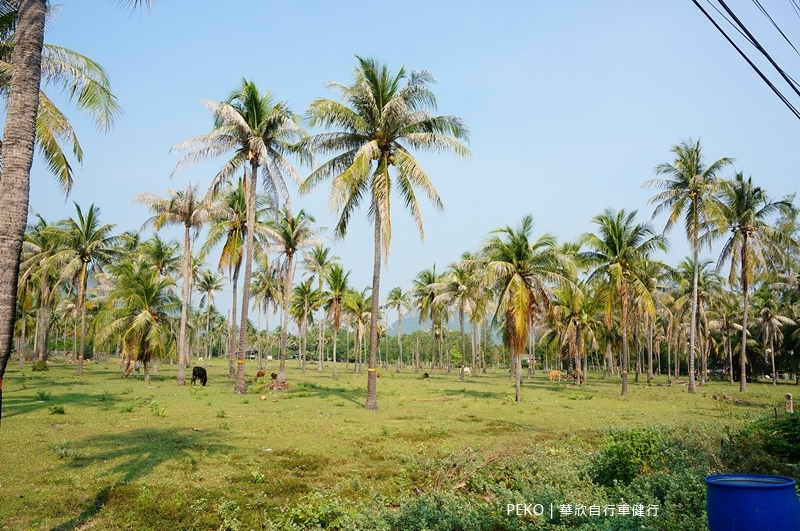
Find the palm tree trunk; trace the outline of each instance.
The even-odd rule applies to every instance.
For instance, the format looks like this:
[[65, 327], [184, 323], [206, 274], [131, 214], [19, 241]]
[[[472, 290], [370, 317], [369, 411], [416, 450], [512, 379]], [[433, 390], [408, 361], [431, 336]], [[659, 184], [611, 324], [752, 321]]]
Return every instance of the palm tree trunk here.
[[337, 377], [337, 372], [336, 368], [337, 360], [337, 354], [338, 332], [338, 327], [334, 327], [334, 331], [333, 354], [333, 369], [332, 376], [335, 380]]
[[777, 373], [776, 371], [775, 360], [774, 343], [771, 335], [770, 334], [769, 347], [771, 360], [772, 376], [772, 385], [775, 386], [777, 385]]
[[190, 226], [187, 222], [184, 226], [184, 253], [182, 263], [181, 273], [183, 278], [181, 314], [178, 347], [178, 370], [177, 383], [180, 387], [186, 384], [185, 373], [185, 369], [187, 362], [188, 350], [186, 334], [187, 330], [189, 300], [191, 287], [191, 262], [192, 258]]
[[747, 233], [743, 231], [743, 239], [741, 251], [741, 281], [743, 297], [742, 335], [742, 342], [740, 356], [740, 368], [741, 372], [740, 379], [740, 392], [746, 392], [746, 340], [747, 334], [748, 298], [749, 292], [747, 273]]
[[648, 317], [647, 322], [648, 329], [647, 336], [647, 384], [650, 385], [653, 379], [653, 342], [654, 336], [653, 323], [653, 319]]
[[730, 329], [726, 327], [725, 338], [725, 342], [727, 350], [729, 366], [729, 384], [734, 385], [733, 361], [732, 352], [732, 347]]
[[414, 354], [414, 363], [415, 373], [418, 373], [420, 368], [420, 356], [419, 339], [419, 335], [417, 335], [416, 338]]
[[[321, 310], [321, 314], [319, 324], [319, 336], [317, 349], [318, 355], [318, 371], [320, 372], [324, 371], [324, 325], [324, 310]], [[322, 287], [320, 284], [320, 292], [322, 291]]]
[[689, 341], [688, 364], [689, 381], [688, 382], [688, 392], [693, 394], [696, 390], [695, 381], [695, 367], [697, 323], [698, 299], [698, 280], [699, 274], [698, 251], [698, 246], [696, 242], [693, 246], [693, 282], [692, 299], [690, 323], [690, 336]]
[[671, 338], [668, 333], [666, 340], [667, 350], [667, 358], [668, 356], [666, 368], [667, 378], [667, 383], [671, 385], [672, 378], [672, 374], [671, 369], [672, 365], [671, 361]]
[[377, 208], [374, 214], [375, 218], [374, 235], [374, 255], [371, 302], [369, 355], [369, 360], [367, 384], [367, 396], [364, 408], [372, 410], [378, 410], [377, 395], [377, 378], [376, 357], [378, 345], [378, 317], [380, 300], [379, 299], [381, 255], [381, 222], [380, 212]]
[[237, 332], [238, 328], [237, 316], [238, 298], [238, 291], [239, 263], [234, 266], [232, 281], [232, 303], [230, 321], [230, 328], [228, 346], [229, 372], [228, 379], [235, 379], [236, 375], [235, 368], [235, 363], [238, 341], [237, 343], [238, 336]]
[[398, 321], [397, 341], [398, 345], [398, 361], [399, 359], [398, 368], [398, 373], [403, 367], [404, 362], [402, 354], [402, 346], [401, 329], [402, 313], [399, 305], [397, 309]]
[[246, 394], [245, 371], [245, 358], [247, 346], [248, 317], [250, 298], [250, 287], [252, 276], [252, 268], [254, 245], [255, 221], [256, 191], [258, 172], [257, 160], [254, 158], [251, 162], [251, 169], [249, 177], [250, 184], [247, 190], [246, 203], [246, 216], [247, 230], [245, 238], [245, 252], [244, 275], [242, 293], [241, 311], [239, 335], [239, 342], [237, 350], [237, 359], [236, 380], [234, 390], [237, 394]]
[[286, 258], [287, 262], [287, 276], [284, 287], [284, 301], [282, 309], [282, 322], [280, 353], [279, 370], [277, 378], [278, 383], [282, 384], [286, 382], [285, 365], [286, 361], [289, 318], [288, 306], [290, 299], [294, 273], [293, 269], [294, 265], [293, 255], [289, 254]]
[[627, 316], [628, 303], [626, 289], [621, 290], [621, 330], [622, 334], [621, 363], [621, 374], [622, 386], [621, 395], [626, 397], [628, 389], [628, 383], [627, 379], [628, 375], [629, 357], [627, 341], [628, 314]]
[[83, 375], [83, 366], [85, 345], [86, 327], [86, 310], [85, 306], [86, 302], [86, 292], [88, 280], [88, 264], [84, 263], [82, 268], [80, 282], [78, 298], [78, 304], [76, 309], [79, 313], [81, 321], [80, 342], [80, 349], [77, 353], [77, 366], [76, 375]]
[[0, 313], [3, 317], [0, 321], [0, 410], [2, 406], [2, 381], [12, 348], [19, 269], [19, 262], [29, 203], [30, 173], [33, 157], [36, 118], [39, 104], [39, 90], [46, 6], [46, 0], [21, 0], [18, 7], [16, 31], [14, 35], [15, 43], [10, 60], [14, 67], [6, 105], [6, 118], [2, 142], [2, 173], [0, 177]]

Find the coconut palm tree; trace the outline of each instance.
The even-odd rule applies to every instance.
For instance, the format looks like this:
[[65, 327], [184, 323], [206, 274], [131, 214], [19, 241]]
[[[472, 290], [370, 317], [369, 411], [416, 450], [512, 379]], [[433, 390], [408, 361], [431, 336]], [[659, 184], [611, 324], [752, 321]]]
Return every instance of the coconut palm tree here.
[[333, 263], [326, 273], [326, 282], [328, 286], [328, 290], [325, 297], [327, 299], [324, 304], [326, 310], [333, 327], [334, 334], [333, 345], [333, 370], [332, 374], [333, 378], [337, 378], [336, 366], [337, 357], [338, 332], [341, 325], [342, 315], [344, 308], [344, 298], [350, 289], [348, 285], [350, 272], [345, 272], [340, 264]]
[[568, 280], [572, 266], [570, 260], [561, 253], [554, 237], [548, 233], [533, 239], [533, 217], [526, 214], [517, 228], [508, 226], [495, 230], [483, 246], [481, 254], [486, 264], [487, 276], [493, 285], [498, 304], [493, 321], [502, 324], [504, 341], [515, 357], [516, 391], [516, 402], [521, 401], [521, 356], [526, 345], [531, 326], [535, 318], [551, 313], [552, 286]]
[[316, 307], [320, 299], [320, 292], [314, 289], [312, 285], [314, 280], [313, 277], [305, 280], [294, 287], [290, 302], [290, 312], [298, 326], [298, 337], [301, 368], [305, 373], [307, 350], [307, 340], [309, 321], [313, 319], [313, 311]]
[[[229, 379], [237, 378], [235, 358], [237, 350], [237, 333], [238, 281], [244, 256], [247, 236], [250, 227], [247, 223], [247, 182], [240, 177], [235, 184], [228, 181], [224, 189], [218, 192], [209, 204], [209, 230], [205, 242], [200, 251], [200, 257], [204, 258], [222, 242], [222, 247], [218, 265], [220, 270], [227, 268], [232, 285], [231, 330], [229, 350]], [[256, 194], [256, 209], [254, 229], [259, 242], [264, 240], [263, 224], [267, 211], [267, 200], [262, 194]]]
[[364, 288], [362, 291], [350, 290], [345, 294], [342, 301], [344, 310], [353, 319], [354, 341], [354, 373], [360, 373], [362, 362], [362, 347], [364, 335], [367, 330], [371, 314], [372, 298], [369, 292], [369, 288]]
[[[247, 189], [247, 227], [256, 227], [256, 192], [259, 170], [268, 198], [277, 206], [281, 200], [290, 207], [290, 201], [284, 178], [286, 173], [299, 182], [300, 178], [286, 157], [293, 153], [308, 162], [311, 158], [295, 145], [305, 134], [298, 124], [298, 119], [285, 102], [276, 102], [270, 92], [261, 93], [253, 82], [243, 79], [240, 84], [224, 102], [204, 102], [214, 117], [214, 129], [207, 135], [191, 138], [176, 145], [173, 151], [189, 151], [179, 159], [176, 168], [197, 161], [233, 153], [232, 157], [228, 160], [212, 181], [211, 189], [215, 190], [239, 169], [244, 169], [249, 181]], [[250, 289], [255, 236], [253, 231], [248, 231], [245, 236], [245, 251], [244, 272], [235, 392], [242, 395], [246, 392], [244, 373], [248, 311], [250, 303]]]
[[175, 225], [182, 226], [184, 230], [183, 254], [181, 270], [182, 284], [182, 304], [179, 335], [178, 336], [178, 368], [177, 385], [185, 385], [185, 368], [189, 360], [189, 349], [187, 339], [188, 312], [192, 286], [192, 252], [193, 232], [196, 239], [201, 228], [208, 220], [209, 213], [206, 203], [199, 197], [197, 185], [189, 183], [183, 190], [167, 190], [168, 198], [164, 198], [152, 193], [143, 193], [134, 197], [134, 202], [145, 205], [153, 215], [145, 222], [144, 226], [152, 224], [153, 228], [157, 231], [166, 226]]
[[206, 321], [205, 332], [206, 348], [205, 365], [207, 366], [211, 353], [210, 336], [211, 312], [216, 292], [221, 291], [224, 287], [222, 276], [206, 269], [201, 269], [199, 273], [197, 282], [195, 288], [201, 295], [199, 303], [200, 308], [206, 307]]
[[295, 216], [288, 208], [284, 207], [279, 212], [277, 218], [270, 220], [264, 229], [269, 241], [268, 251], [282, 257], [282, 263], [280, 268], [284, 283], [283, 301], [285, 301], [282, 321], [279, 369], [277, 380], [282, 384], [286, 382], [285, 365], [287, 350], [287, 338], [289, 319], [289, 307], [296, 265], [295, 261], [299, 254], [318, 245], [317, 235], [321, 229], [313, 227], [314, 218], [301, 209]]
[[[327, 271], [331, 266], [339, 257], [331, 255], [331, 249], [322, 245], [318, 245], [310, 250], [304, 257], [303, 264], [306, 270], [312, 273], [318, 279], [318, 285], [317, 292], [322, 293], [323, 289], [323, 285]], [[324, 320], [325, 312], [322, 304], [318, 304], [320, 311], [320, 320], [318, 346], [318, 371], [324, 371]]]
[[[278, 302], [282, 297], [282, 292], [278, 276], [278, 272], [276, 268], [267, 261], [266, 256], [262, 255], [257, 257], [257, 268], [253, 275], [253, 279], [251, 289], [251, 294], [254, 299], [255, 304], [258, 304], [265, 316], [266, 342], [265, 349], [268, 356], [271, 351], [270, 347], [269, 320], [270, 313], [276, 311]], [[261, 363], [258, 369], [262, 368]]]
[[[666, 241], [664, 237], [655, 234], [649, 225], [635, 222], [636, 210], [628, 213], [623, 209], [616, 212], [607, 208], [604, 213], [593, 218], [592, 222], [598, 226], [597, 233], [585, 233], [581, 238], [581, 242], [588, 249], [582, 253], [582, 258], [591, 269], [588, 279], [589, 283], [600, 282], [607, 286], [607, 293], [614, 293], [620, 309], [620, 324], [622, 345], [621, 354], [622, 396], [626, 396], [628, 388], [627, 381], [629, 360], [628, 347], [628, 322], [630, 301], [641, 299], [648, 311], [653, 307], [652, 293], [648, 288], [648, 278], [643, 274], [642, 267], [643, 263], [649, 260], [653, 251], [666, 249]], [[611, 324], [609, 316], [614, 306], [612, 298], [608, 297], [606, 303], [607, 325]]]
[[[47, 4], [46, 0], [25, 0], [17, 3], [14, 45], [10, 61], [13, 66], [6, 105], [6, 116], [2, 141], [2, 179], [0, 183], [0, 210], [3, 214], [0, 224], [0, 279], [0, 315], [5, 316], [0, 322], [0, 381], [2, 380], [11, 350], [19, 269], [19, 261], [28, 212], [30, 177], [36, 134], [38, 111], [40, 107], [40, 85], [42, 74], [43, 44]], [[134, 0], [132, 4], [150, 3]], [[0, 387], [0, 409], [2, 404], [2, 391]], [[4, 14], [8, 14], [10, 10], [6, 9]]]
[[123, 355], [134, 361], [141, 361], [144, 367], [145, 382], [149, 382], [149, 364], [151, 360], [164, 357], [173, 346], [170, 324], [174, 319], [181, 304], [174, 292], [175, 282], [171, 277], [162, 275], [144, 260], [123, 260], [113, 266], [113, 286], [108, 296], [109, 304], [101, 313], [97, 320], [103, 325], [97, 328], [101, 331], [98, 338], [103, 341], [114, 335], [120, 335], [123, 348]]
[[[468, 264], [463, 262], [456, 262], [451, 264], [442, 281], [435, 286], [433, 290], [437, 293], [436, 298], [444, 307], [454, 307], [458, 313], [462, 362], [461, 369], [459, 373], [459, 380], [463, 381], [466, 356], [466, 337], [464, 329], [465, 319], [474, 312], [477, 301], [477, 296], [479, 285], [479, 279], [474, 274], [474, 270], [470, 268]], [[461, 258], [469, 260], [471, 256], [467, 253]]]
[[680, 218], [684, 218], [686, 234], [692, 253], [692, 262], [695, 266], [693, 278], [688, 360], [689, 377], [688, 392], [695, 393], [695, 367], [697, 332], [699, 247], [705, 243], [710, 247], [719, 217], [719, 206], [715, 199], [715, 194], [720, 182], [718, 175], [722, 170], [733, 163], [732, 158], [722, 158], [706, 166], [700, 142], [690, 140], [674, 146], [671, 151], [676, 157], [672, 163], [662, 163], [656, 167], [656, 174], [666, 177], [647, 181], [644, 185], [662, 190], [650, 199], [649, 204], [657, 204], [652, 218], [666, 211], [668, 216], [664, 232], [668, 232]]
[[[310, 137], [304, 144], [314, 152], [333, 153], [334, 157], [312, 172], [300, 188], [305, 193], [324, 180], [331, 179], [331, 206], [340, 213], [335, 232], [338, 237], [345, 236], [352, 215], [365, 197], [368, 202], [368, 211], [374, 227], [374, 244], [371, 317], [370, 322], [370, 352], [365, 409], [377, 409], [377, 381], [378, 317], [380, 301], [380, 268], [384, 258], [388, 260], [392, 232], [391, 225], [390, 192], [394, 188], [412, 214], [421, 237], [424, 233], [421, 213], [415, 190], [421, 190], [438, 209], [442, 207], [441, 199], [427, 175], [411, 153], [411, 149], [436, 152], [451, 151], [464, 157], [470, 153], [458, 140], [468, 139], [468, 130], [459, 118], [452, 116], [434, 116], [436, 100], [429, 86], [434, 80], [429, 71], [406, 73], [404, 67], [394, 74], [374, 60], [356, 57], [358, 63], [352, 84], [329, 83], [328, 87], [337, 92], [344, 102], [321, 98], [311, 102], [307, 115], [312, 127], [323, 126], [331, 131]], [[389, 168], [394, 168], [394, 180]]]
[[396, 372], [400, 372], [403, 364], [402, 345], [402, 338], [401, 334], [403, 310], [410, 310], [410, 303], [409, 294], [405, 292], [399, 287], [394, 287], [389, 292], [383, 308], [391, 308], [396, 310], [397, 314], [397, 340], [398, 352], [396, 368]]
[[180, 271], [181, 262], [180, 245], [177, 241], [172, 240], [168, 241], [163, 240], [157, 233], [154, 236], [137, 246], [136, 250], [142, 254], [144, 260], [162, 276], [170, 276]]
[[437, 326], [441, 321], [441, 315], [444, 309], [441, 300], [436, 301], [437, 294], [436, 287], [442, 280], [443, 274], [436, 274], [436, 265], [434, 264], [431, 268], [419, 272], [413, 282], [412, 292], [411, 294], [415, 306], [419, 312], [419, 322], [422, 326], [426, 320], [430, 320], [431, 326], [431, 354], [430, 358], [431, 368], [434, 367], [435, 360], [436, 330]]
[[53, 257], [53, 261], [60, 268], [62, 281], [68, 279], [74, 282], [77, 289], [75, 315], [81, 321], [80, 346], [77, 359], [78, 363], [76, 374], [82, 375], [86, 332], [86, 303], [88, 279], [94, 272], [102, 270], [103, 266], [111, 262], [117, 253], [115, 247], [117, 237], [112, 234], [115, 224], [100, 224], [100, 209], [92, 204], [85, 214], [76, 202], [76, 217], [59, 222], [56, 229], [59, 249]]
[[28, 225], [24, 236], [20, 283], [33, 278], [36, 282], [37, 316], [36, 356], [40, 360], [46, 360], [48, 356], [48, 342], [53, 310], [59, 296], [58, 283], [59, 278], [58, 269], [52, 258], [58, 250], [59, 242], [55, 226], [47, 222], [44, 218], [37, 214], [36, 222]]
[[747, 317], [749, 309], [749, 290], [757, 270], [769, 267], [774, 268], [773, 260], [780, 259], [785, 253], [784, 249], [797, 246], [796, 242], [783, 232], [769, 224], [769, 218], [782, 212], [788, 213], [795, 209], [790, 200], [771, 200], [764, 189], [753, 184], [752, 177], [745, 178], [741, 172], [737, 172], [733, 180], [723, 181], [720, 191], [721, 215], [730, 234], [721, 251], [717, 264], [718, 271], [729, 260], [730, 266], [728, 281], [732, 285], [739, 284], [742, 294], [742, 340], [740, 356], [740, 392], [746, 391], [746, 343]]

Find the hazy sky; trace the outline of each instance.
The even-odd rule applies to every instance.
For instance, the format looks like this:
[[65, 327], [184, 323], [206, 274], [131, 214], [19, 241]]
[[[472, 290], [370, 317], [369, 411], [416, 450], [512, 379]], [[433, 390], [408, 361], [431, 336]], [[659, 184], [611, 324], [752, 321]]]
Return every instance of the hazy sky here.
[[[93, 58], [106, 68], [124, 114], [110, 132], [102, 135], [67, 105], [85, 152], [85, 163], [77, 169], [73, 193], [66, 202], [44, 164], [38, 159], [32, 173], [31, 209], [51, 221], [74, 215], [73, 200], [85, 208], [92, 202], [102, 208], [102, 220], [118, 224], [118, 230], [138, 229], [149, 213], [131, 200], [134, 195], [149, 191], [165, 197], [167, 188], [181, 189], [191, 180], [204, 190], [222, 163], [221, 159], [170, 175], [178, 157], [169, 149], [183, 139], [210, 132], [213, 123], [201, 99], [223, 100], [245, 77], [289, 104], [301, 115], [314, 97], [336, 97], [323, 86], [326, 81], [350, 82], [356, 55], [375, 58], [392, 68], [425, 69], [434, 73], [440, 113], [461, 116], [471, 130], [470, 160], [444, 154], [419, 156], [445, 203], [441, 214], [424, 204], [425, 239], [423, 245], [399, 199], [393, 202], [393, 242], [387, 269], [383, 270], [381, 298], [395, 285], [407, 289], [418, 272], [435, 264], [440, 271], [466, 251], [476, 250], [489, 232], [533, 214], [537, 233], [552, 232], [561, 240], [571, 240], [593, 228], [590, 219], [607, 208], [637, 210], [642, 221], [649, 219], [653, 209], [646, 202], [655, 192], [641, 187], [660, 162], [672, 162], [670, 148], [683, 140], [701, 138], [708, 163], [723, 156], [736, 157], [735, 169], [750, 175], [775, 198], [796, 191], [800, 124], [688, 0], [653, 1], [381, 1], [282, 1], [232, 0], [226, 3], [191, 0], [161, 0], [149, 11], [129, 12], [110, 0], [67, 0], [47, 30], [46, 42], [65, 46]], [[370, 285], [372, 265], [372, 232], [363, 207], [344, 240], [329, 242], [359, 289]], [[292, 203], [315, 216], [319, 225], [331, 227], [336, 223], [328, 208], [326, 186], [303, 198], [292, 185]], [[787, 1], [774, 1], [774, 15], [791, 37], [800, 34], [800, 21]], [[666, 259], [674, 264], [687, 253], [681, 226], [670, 235], [673, 249]], [[766, 23], [749, 1], [733, 2], [756, 30]], [[797, 54], [777, 54], [790, 72], [799, 72]], [[661, 231], [663, 219], [653, 223]]]

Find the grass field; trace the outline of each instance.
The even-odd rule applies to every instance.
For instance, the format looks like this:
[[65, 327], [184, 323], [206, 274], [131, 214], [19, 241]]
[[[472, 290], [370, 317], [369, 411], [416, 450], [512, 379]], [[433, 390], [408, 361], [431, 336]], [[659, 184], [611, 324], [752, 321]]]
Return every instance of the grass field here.
[[[660, 425], [674, 431], [692, 426], [737, 427], [748, 419], [783, 406], [784, 394], [796, 390], [796, 386], [751, 384], [745, 396], [726, 383], [712, 383], [690, 396], [682, 384], [667, 386], [665, 377], [658, 377], [653, 385], [631, 384], [628, 397], [620, 397], [619, 381], [594, 375], [580, 388], [539, 374], [523, 384], [523, 403], [514, 403], [514, 387], [504, 369], [458, 381], [457, 375], [433, 372], [428, 380], [410, 371], [383, 370], [378, 381], [378, 412], [364, 410], [366, 374], [350, 374], [340, 367], [338, 380], [312, 369], [302, 373], [293, 361], [287, 364], [290, 391], [267, 391], [262, 383], [249, 383], [248, 395], [234, 395], [225, 360], [212, 360], [207, 387], [175, 385], [177, 367], [161, 364], [148, 386], [142, 379], [121, 379], [117, 364], [87, 363], [85, 376], [74, 376], [74, 366], [53, 361], [47, 373], [9, 367], [4, 383], [0, 471], [0, 529], [162, 529], [165, 521], [174, 529], [256, 529], [320, 490], [335, 491], [337, 496], [369, 503], [370, 496], [389, 501], [415, 491], [459, 487], [472, 470], [502, 457], [523, 455], [537, 448], [572, 448], [575, 452], [591, 453], [608, 428]], [[255, 362], [248, 362], [248, 373], [255, 374]], [[739, 401], [714, 399], [724, 394]]]

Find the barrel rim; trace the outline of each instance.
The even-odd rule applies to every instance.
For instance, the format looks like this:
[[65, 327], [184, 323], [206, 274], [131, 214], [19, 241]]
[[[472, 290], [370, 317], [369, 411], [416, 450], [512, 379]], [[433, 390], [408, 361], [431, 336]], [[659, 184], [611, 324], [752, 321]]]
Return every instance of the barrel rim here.
[[792, 478], [780, 476], [757, 474], [715, 474], [706, 476], [705, 481], [707, 485], [711, 486], [727, 488], [777, 489], [779, 488], [794, 487], [797, 482]]

